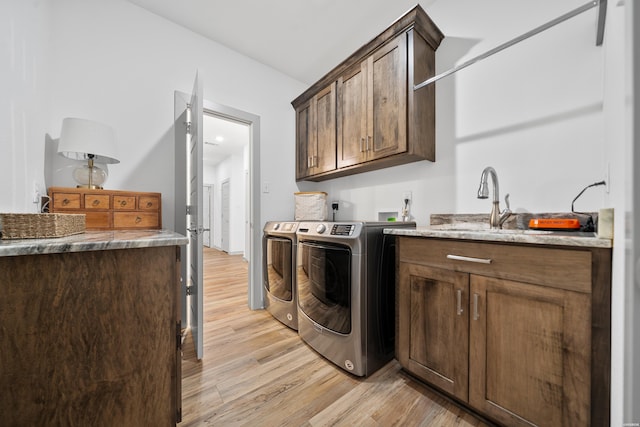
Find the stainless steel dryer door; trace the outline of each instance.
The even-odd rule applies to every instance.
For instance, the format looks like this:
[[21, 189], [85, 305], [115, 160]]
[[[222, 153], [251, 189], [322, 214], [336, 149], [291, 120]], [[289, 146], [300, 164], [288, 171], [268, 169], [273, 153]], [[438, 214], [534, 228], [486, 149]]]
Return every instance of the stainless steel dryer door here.
[[297, 279], [299, 307], [308, 317], [321, 326], [339, 333], [346, 334], [351, 333], [351, 278], [352, 256], [351, 250], [346, 246], [315, 242], [299, 241], [298, 246]]
[[274, 297], [284, 301], [292, 301], [293, 297], [293, 279], [292, 274], [293, 270], [292, 265], [292, 249], [293, 245], [290, 239], [269, 236], [264, 237], [265, 247], [265, 262], [263, 266], [264, 270], [264, 284], [267, 291]]

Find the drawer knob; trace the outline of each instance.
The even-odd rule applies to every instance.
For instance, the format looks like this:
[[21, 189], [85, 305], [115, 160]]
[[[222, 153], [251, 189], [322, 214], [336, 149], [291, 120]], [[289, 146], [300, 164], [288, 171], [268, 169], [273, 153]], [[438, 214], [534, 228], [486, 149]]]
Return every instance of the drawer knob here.
[[70, 200], [66, 198], [64, 200], [63, 198], [62, 205], [64, 205], [65, 206], [69, 204], [70, 202]]
[[147, 202], [146, 207], [149, 208], [153, 206], [153, 203], [151, 202]]
[[93, 199], [92, 205], [94, 206], [98, 206], [100, 203], [101, 202], [97, 199], [95, 199], [94, 201]]
[[127, 202], [125, 200], [121, 200], [123, 201], [120, 201], [120, 205], [123, 207], [127, 205]]
[[136, 216], [135, 223], [137, 224], [141, 222], [142, 220], [143, 219], [139, 216]]

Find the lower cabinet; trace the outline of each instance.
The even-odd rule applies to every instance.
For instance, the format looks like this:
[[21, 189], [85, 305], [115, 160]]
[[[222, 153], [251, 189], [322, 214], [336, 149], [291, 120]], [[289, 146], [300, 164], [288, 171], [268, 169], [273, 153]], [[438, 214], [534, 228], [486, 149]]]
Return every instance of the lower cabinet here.
[[510, 426], [567, 426], [608, 425], [609, 421], [610, 315], [610, 250], [531, 247], [501, 244], [404, 237], [399, 237], [398, 313], [396, 356], [404, 369], [499, 424]]
[[181, 420], [180, 269], [180, 246], [136, 247], [121, 249], [8, 256], [0, 256], [0, 326], [0, 426], [15, 426], [71, 425], [79, 426], [173, 426]]

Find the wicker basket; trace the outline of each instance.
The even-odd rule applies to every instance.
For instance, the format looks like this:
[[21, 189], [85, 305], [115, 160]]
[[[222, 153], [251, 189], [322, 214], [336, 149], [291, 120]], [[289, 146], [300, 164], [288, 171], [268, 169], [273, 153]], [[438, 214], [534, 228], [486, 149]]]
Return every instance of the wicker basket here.
[[85, 232], [86, 222], [86, 218], [85, 214], [50, 214], [52, 213], [32, 214], [0, 213], [0, 234], [2, 239], [52, 238], [53, 237], [61, 237]]

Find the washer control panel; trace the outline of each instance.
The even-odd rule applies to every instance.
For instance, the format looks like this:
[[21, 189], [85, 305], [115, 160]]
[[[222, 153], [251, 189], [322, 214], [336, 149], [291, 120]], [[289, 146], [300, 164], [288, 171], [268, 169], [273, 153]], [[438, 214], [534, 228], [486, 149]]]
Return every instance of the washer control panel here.
[[344, 236], [351, 236], [356, 228], [354, 224], [334, 224], [331, 229], [330, 235]]
[[357, 222], [349, 223], [317, 222], [301, 222], [298, 227], [297, 234], [301, 235], [334, 237], [341, 238], [354, 238], [358, 236], [362, 227], [362, 223]]

